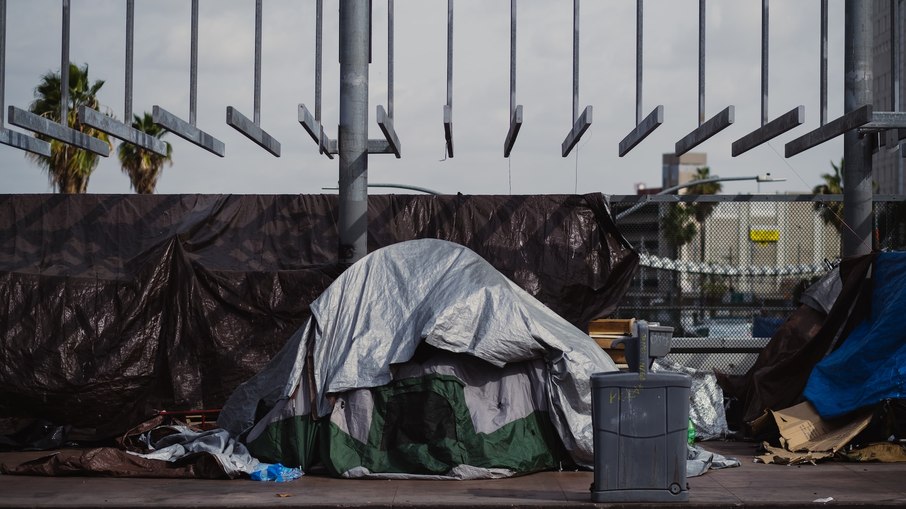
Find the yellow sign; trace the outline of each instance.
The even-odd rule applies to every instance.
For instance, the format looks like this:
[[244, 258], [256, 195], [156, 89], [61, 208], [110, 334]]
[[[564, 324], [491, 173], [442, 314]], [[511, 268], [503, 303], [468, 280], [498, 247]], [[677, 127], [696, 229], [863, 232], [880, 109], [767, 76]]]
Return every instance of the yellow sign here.
[[778, 229], [757, 229], [753, 228], [749, 230], [749, 237], [751, 241], [758, 243], [776, 243], [779, 239], [780, 233]]

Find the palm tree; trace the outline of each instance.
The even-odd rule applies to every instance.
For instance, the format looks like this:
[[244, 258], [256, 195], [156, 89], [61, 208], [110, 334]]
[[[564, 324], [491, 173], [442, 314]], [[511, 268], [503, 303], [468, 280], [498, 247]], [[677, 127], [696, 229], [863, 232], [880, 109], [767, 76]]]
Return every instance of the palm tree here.
[[[692, 213], [699, 226], [700, 234], [699, 238], [700, 242], [700, 261], [704, 263], [705, 243], [705, 221], [713, 212], [717, 204], [716, 202], [697, 202], [692, 205]], [[722, 191], [722, 184], [718, 182], [708, 182], [692, 185], [687, 190], [687, 194], [700, 195], [710, 195], [717, 194]], [[709, 166], [697, 168], [693, 181], [705, 180], [711, 178]]]
[[[843, 186], [842, 175], [844, 171], [844, 159], [841, 158], [839, 166], [831, 162], [833, 173], [827, 173], [820, 175], [824, 183], [814, 187], [813, 194], [843, 194]], [[824, 223], [833, 225], [842, 236], [844, 226], [843, 207], [843, 202], [820, 202], [816, 201], [813, 208], [818, 212]]]
[[[63, 123], [60, 117], [61, 103], [61, 78], [59, 72], [50, 71], [42, 76], [34, 92], [35, 99], [29, 107], [29, 111], [55, 122], [61, 123], [83, 133], [100, 139], [110, 145], [110, 140], [105, 133], [80, 123], [77, 118], [77, 111], [82, 105], [98, 110], [99, 102], [96, 96], [105, 81], [99, 80], [91, 83], [88, 76], [88, 64], [80, 67], [70, 63], [68, 117]], [[62, 193], [82, 193], [86, 192], [90, 175], [98, 165], [99, 155], [49, 138], [41, 134], [35, 134], [37, 138], [51, 143], [51, 157], [28, 153], [27, 157], [43, 168], [48, 174], [50, 182], [55, 190]]]
[[697, 232], [696, 224], [693, 222], [694, 216], [692, 207], [684, 203], [676, 203], [669, 206], [666, 213], [662, 219], [667, 243], [678, 253], [679, 249], [693, 239]]
[[[166, 155], [164, 156], [129, 143], [121, 143], [118, 148], [118, 156], [123, 172], [129, 176], [132, 188], [137, 194], [153, 194], [163, 166], [167, 163], [172, 166], [172, 147], [170, 143], [164, 142], [166, 146]], [[145, 112], [143, 116], [134, 115], [132, 127], [147, 134], [159, 139], [165, 135], [168, 131], [155, 124], [150, 113]]]

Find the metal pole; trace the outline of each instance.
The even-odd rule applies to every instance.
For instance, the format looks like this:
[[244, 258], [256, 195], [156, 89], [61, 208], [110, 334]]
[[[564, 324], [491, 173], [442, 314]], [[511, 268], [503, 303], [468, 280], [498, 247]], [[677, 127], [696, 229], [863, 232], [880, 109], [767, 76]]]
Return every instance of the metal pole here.
[[637, 0], [637, 17], [636, 50], [636, 125], [638, 126], [642, 120], [642, 82], [643, 78], [642, 71], [643, 39], [643, 0]]
[[261, 93], [261, 64], [262, 42], [262, 0], [256, 0], [255, 13], [255, 42], [254, 85], [254, 102], [253, 121], [255, 125], [260, 125]]
[[515, 102], [516, 90], [516, 36], [517, 24], [516, 19], [517, 13], [516, 4], [516, 0], [511, 0], [511, 20], [510, 43], [511, 48], [510, 55], [510, 99], [509, 118], [512, 119], [516, 106]]
[[572, 118], [572, 124], [575, 125], [578, 115], [579, 64], [579, 47], [580, 43], [579, 30], [579, 0], [574, 0], [573, 4], [573, 26], [574, 30], [573, 37], [573, 75]]
[[394, 110], [394, 94], [393, 90], [394, 74], [394, 0], [388, 0], [388, 98], [387, 113], [388, 117], [392, 119]]
[[900, 71], [899, 67], [900, 59], [900, 43], [901, 35], [898, 30], [899, 24], [898, 0], [891, 0], [890, 7], [890, 58], [891, 80], [890, 84], [891, 88], [891, 111], [900, 111]]
[[0, 129], [4, 128], [5, 117], [6, 113], [5, 102], [5, 64], [6, 42], [6, 0], [0, 0]]
[[764, 126], [768, 121], [768, 92], [769, 76], [768, 72], [769, 68], [769, 9], [768, 0], [762, 0], [762, 30], [761, 53], [762, 60], [761, 75], [761, 125]]
[[827, 122], [827, 92], [828, 52], [828, 0], [821, 0], [820, 41], [820, 123], [823, 127]]
[[705, 0], [699, 0], [699, 95], [698, 99], [699, 127], [705, 122]]
[[368, 158], [368, 112], [370, 0], [342, 0], [339, 5], [340, 59], [340, 119], [338, 139], [339, 153], [339, 251], [338, 260], [341, 264], [352, 263], [362, 258], [367, 253], [367, 213], [368, 205], [367, 182]]
[[134, 0], [127, 0], [126, 11], [126, 28], [125, 83], [124, 114], [124, 123], [131, 126], [133, 114], [133, 73], [134, 51]]
[[452, 90], [453, 68], [453, 0], [448, 0], [448, 17], [447, 50], [447, 104], [452, 110]]
[[68, 128], [69, 96], [69, 52], [70, 48], [69, 44], [70, 34], [70, 0], [62, 0], [62, 28], [61, 61], [61, 86], [60, 109], [60, 124]]
[[[843, 173], [844, 217], [845, 225], [842, 235], [842, 253], [844, 258], [871, 253], [872, 203], [871, 173], [872, 169], [872, 138], [876, 135], [868, 135], [860, 139], [859, 134], [855, 129], [844, 134], [844, 155], [845, 169]], [[845, 74], [844, 109], [846, 113], [873, 102], [871, 86], [872, 80], [872, 3], [858, 0], [845, 0]]]
[[322, 77], [322, 39], [323, 17], [323, 0], [316, 0], [316, 38], [315, 83], [315, 120], [320, 125], [321, 117]]
[[190, 62], [190, 101], [189, 122], [192, 126], [196, 125], [197, 90], [198, 34], [198, 0], [192, 0], [191, 7], [191, 29]]

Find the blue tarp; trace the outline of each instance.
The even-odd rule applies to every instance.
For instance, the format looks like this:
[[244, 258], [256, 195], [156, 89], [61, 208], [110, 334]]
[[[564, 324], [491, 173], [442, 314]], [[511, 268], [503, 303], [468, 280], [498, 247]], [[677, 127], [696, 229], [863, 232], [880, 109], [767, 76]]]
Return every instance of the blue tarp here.
[[903, 318], [906, 313], [906, 253], [901, 252], [878, 253], [874, 266], [870, 316], [855, 327], [839, 348], [827, 356], [815, 366], [808, 381], [804, 394], [823, 418], [833, 418], [886, 399], [906, 397], [906, 325]]

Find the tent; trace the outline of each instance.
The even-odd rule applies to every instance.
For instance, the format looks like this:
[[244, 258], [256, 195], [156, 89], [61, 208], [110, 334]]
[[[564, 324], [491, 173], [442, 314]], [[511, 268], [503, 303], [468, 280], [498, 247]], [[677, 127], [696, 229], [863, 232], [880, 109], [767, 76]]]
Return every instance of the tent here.
[[251, 452], [263, 461], [307, 468], [319, 459], [335, 475], [350, 477], [438, 476], [469, 479], [506, 476], [554, 467], [562, 461], [588, 466], [593, 463], [590, 374], [617, 370], [613, 362], [588, 336], [510, 281], [474, 252], [456, 243], [424, 238], [392, 245], [371, 253], [345, 272], [311, 304], [311, 318], [297, 331], [264, 370], [237, 388], [227, 401], [217, 424], [244, 440]]
[[873, 266], [870, 310], [839, 346], [816, 364], [810, 375], [803, 395], [812, 403], [823, 418], [835, 418], [888, 399], [906, 399], [906, 329], [900, 321], [902, 312], [906, 309], [906, 252], [883, 252], [876, 255]]

